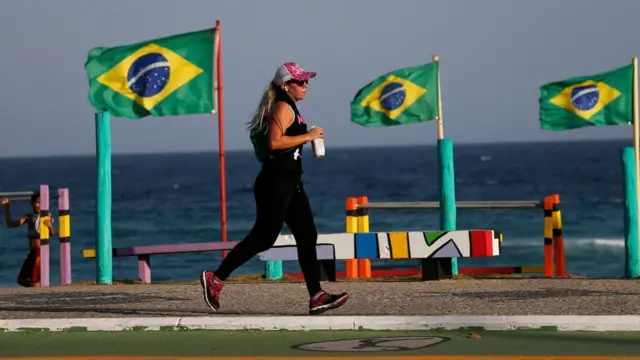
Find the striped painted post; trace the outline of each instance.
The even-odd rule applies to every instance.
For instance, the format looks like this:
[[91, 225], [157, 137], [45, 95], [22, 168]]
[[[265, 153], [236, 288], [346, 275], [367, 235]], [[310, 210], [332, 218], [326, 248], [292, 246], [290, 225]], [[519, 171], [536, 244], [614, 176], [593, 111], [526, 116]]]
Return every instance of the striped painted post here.
[[40, 217], [39, 221], [40, 237], [40, 286], [45, 287], [50, 285], [50, 258], [49, 237], [50, 239], [49, 229], [44, 225], [44, 221], [50, 218], [49, 197], [49, 185], [40, 185]]
[[58, 205], [59, 227], [60, 253], [60, 277], [62, 285], [66, 285], [71, 284], [71, 250], [70, 243], [71, 239], [70, 218], [69, 189], [63, 188], [58, 190]]
[[[356, 211], [357, 217], [357, 233], [370, 233], [369, 219], [368, 208], [364, 207], [358, 207]], [[358, 278], [371, 278], [371, 259], [357, 259], [358, 265]], [[357, 205], [364, 205], [368, 204], [368, 196], [362, 196], [357, 198]]]
[[544, 276], [548, 278], [552, 278], [554, 274], [553, 251], [553, 243], [554, 239], [553, 234], [554, 223], [553, 214], [553, 198], [550, 196], [545, 196], [543, 208], [544, 210], [544, 252], [543, 250], [544, 258]]
[[[346, 233], [356, 233], [358, 230], [357, 197], [350, 197], [346, 199], [346, 216], [345, 220], [346, 224]], [[347, 259], [345, 264], [346, 270], [346, 279], [358, 279], [358, 263], [356, 259]]]
[[567, 277], [566, 262], [566, 257], [564, 249], [564, 241], [562, 231], [562, 219], [560, 205], [560, 197], [558, 193], [551, 196], [553, 200], [552, 207], [553, 228], [552, 232], [553, 238], [553, 246], [556, 277]]

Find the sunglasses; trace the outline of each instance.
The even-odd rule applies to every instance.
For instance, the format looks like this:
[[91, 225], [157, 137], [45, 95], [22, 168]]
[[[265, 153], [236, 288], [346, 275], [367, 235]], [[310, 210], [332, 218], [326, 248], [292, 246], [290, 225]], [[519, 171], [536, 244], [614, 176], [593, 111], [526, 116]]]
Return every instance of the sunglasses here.
[[308, 84], [308, 80], [299, 80], [293, 79], [286, 82], [289, 84], [295, 84], [299, 86], [305, 85]]

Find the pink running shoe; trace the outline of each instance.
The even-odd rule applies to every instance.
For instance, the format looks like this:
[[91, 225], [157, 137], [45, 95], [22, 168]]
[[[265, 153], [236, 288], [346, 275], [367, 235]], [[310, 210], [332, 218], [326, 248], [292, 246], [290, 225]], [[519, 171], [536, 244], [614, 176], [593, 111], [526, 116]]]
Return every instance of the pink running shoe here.
[[336, 295], [327, 293], [323, 289], [310, 298], [309, 303], [309, 313], [312, 315], [320, 314], [328, 310], [335, 309], [345, 304], [348, 299], [348, 293], [341, 293]]
[[224, 282], [218, 279], [212, 271], [202, 271], [200, 277], [201, 284], [203, 288], [204, 297], [205, 301], [209, 307], [215, 311], [220, 310], [220, 304], [219, 300], [220, 294], [224, 286]]

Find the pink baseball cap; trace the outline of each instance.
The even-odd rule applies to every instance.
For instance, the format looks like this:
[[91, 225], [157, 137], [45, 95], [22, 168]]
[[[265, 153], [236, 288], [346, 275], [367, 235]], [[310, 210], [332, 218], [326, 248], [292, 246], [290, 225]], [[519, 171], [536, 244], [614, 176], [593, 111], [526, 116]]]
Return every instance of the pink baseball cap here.
[[308, 80], [316, 76], [316, 72], [308, 72], [303, 70], [297, 63], [293, 62], [286, 62], [279, 67], [276, 72], [274, 76], [273, 82], [277, 85], [279, 85], [293, 79], [296, 80]]

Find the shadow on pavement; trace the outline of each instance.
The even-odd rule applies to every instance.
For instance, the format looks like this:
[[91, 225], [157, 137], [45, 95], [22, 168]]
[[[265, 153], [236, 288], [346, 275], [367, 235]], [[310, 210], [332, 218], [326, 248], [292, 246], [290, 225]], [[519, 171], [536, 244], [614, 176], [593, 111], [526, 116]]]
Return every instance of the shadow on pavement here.
[[578, 289], [564, 289], [551, 288], [543, 290], [525, 290], [499, 291], [460, 292], [453, 293], [433, 292], [425, 292], [420, 294], [427, 296], [451, 296], [471, 298], [482, 299], [495, 299], [518, 300], [523, 300], [543, 298], [555, 298], [578, 297], [603, 296], [639, 296], [637, 292], [631, 293], [611, 291], [586, 290]]

